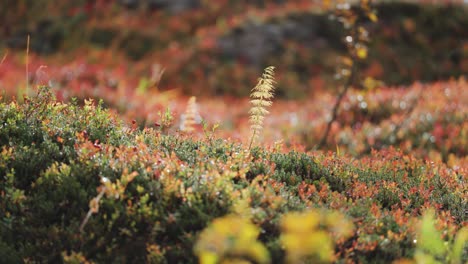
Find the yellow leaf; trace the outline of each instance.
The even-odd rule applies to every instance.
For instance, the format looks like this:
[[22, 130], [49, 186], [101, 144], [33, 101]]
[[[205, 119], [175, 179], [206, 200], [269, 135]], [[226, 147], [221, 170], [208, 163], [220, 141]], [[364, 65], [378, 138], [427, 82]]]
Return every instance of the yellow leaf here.
[[361, 46], [362, 47], [357, 47], [356, 52], [356, 53], [358, 57], [358, 58], [363, 59], [367, 58], [368, 52], [366, 48]]
[[283, 229], [288, 232], [292, 232], [299, 233], [308, 232], [314, 230], [319, 224], [320, 220], [320, 216], [316, 211], [312, 211], [307, 213], [290, 213], [283, 217], [282, 224]]
[[317, 231], [308, 236], [308, 243], [305, 244], [307, 244], [309, 248], [309, 252], [313, 252], [317, 254], [320, 258], [322, 260], [327, 261], [331, 261], [333, 257], [334, 250], [333, 245], [333, 243], [329, 235], [324, 231]]
[[374, 79], [375, 78], [370, 77], [366, 77], [364, 81], [362, 83], [363, 86], [366, 91], [370, 91], [375, 89], [377, 88], [385, 85], [382, 81]]
[[211, 252], [205, 251], [203, 253], [202, 251], [199, 257], [200, 263], [201, 264], [216, 264], [218, 260], [218, 259], [217, 255]]
[[216, 219], [204, 230], [200, 234], [200, 236], [194, 248], [194, 253], [199, 256], [200, 263], [217, 263], [218, 259], [223, 259], [238, 256], [247, 256], [259, 263], [270, 263], [270, 258], [267, 250], [264, 245], [257, 241], [257, 238], [260, 232], [257, 226], [253, 225], [249, 220], [236, 215], [230, 215]]
[[255, 242], [248, 248], [250, 248], [248, 254], [259, 263], [270, 263], [270, 259], [269, 254], [267, 250], [261, 243], [257, 242]]
[[373, 12], [369, 12], [367, 15], [369, 19], [373, 22], [377, 22], [378, 20], [378, 19], [377, 15]]

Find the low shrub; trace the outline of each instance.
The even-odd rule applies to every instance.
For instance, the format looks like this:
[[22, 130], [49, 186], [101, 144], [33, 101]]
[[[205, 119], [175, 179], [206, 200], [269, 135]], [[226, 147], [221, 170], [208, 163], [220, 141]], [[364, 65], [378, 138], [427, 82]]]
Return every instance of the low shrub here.
[[[40, 87], [37, 97], [25, 99], [23, 104], [13, 102], [0, 102], [0, 255], [7, 263], [30, 262], [82, 263], [196, 263], [199, 256], [203, 264], [241, 260], [259, 263], [294, 263], [300, 260], [316, 262], [355, 262], [372, 263], [406, 258], [435, 256], [455, 263], [461, 252], [461, 262], [468, 260], [467, 252], [462, 250], [466, 232], [454, 238], [458, 230], [466, 224], [466, 170], [451, 170], [441, 163], [426, 162], [392, 149], [373, 152], [372, 156], [359, 159], [334, 154], [300, 153], [296, 152], [282, 153], [257, 147], [250, 149], [227, 140], [191, 137], [183, 134], [168, 134], [156, 129], [127, 126], [99, 103], [88, 99], [81, 107], [76, 100], [66, 104], [57, 101], [47, 87]], [[441, 241], [457, 245], [456, 254], [445, 251], [431, 255], [430, 247], [417, 240], [419, 217], [428, 207], [436, 210], [433, 222], [441, 236]], [[296, 232], [302, 228], [307, 231], [307, 238], [298, 237]], [[211, 243], [226, 243], [219, 248]]]

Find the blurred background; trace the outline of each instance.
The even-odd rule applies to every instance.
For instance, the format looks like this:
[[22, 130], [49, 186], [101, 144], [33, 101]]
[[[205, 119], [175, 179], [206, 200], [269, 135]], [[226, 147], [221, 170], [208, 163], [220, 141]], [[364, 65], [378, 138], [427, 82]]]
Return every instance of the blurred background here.
[[[48, 61], [48, 65], [65, 64], [75, 61], [99, 68], [121, 67], [129, 79], [146, 76], [158, 79], [158, 71], [165, 70], [158, 87], [163, 90], [178, 89], [191, 95], [224, 95], [245, 96], [263, 68], [269, 65], [276, 65], [279, 77], [277, 96], [293, 99], [301, 98], [323, 88], [332, 89], [338, 56], [346, 54], [342, 25], [330, 18], [331, 11], [324, 7], [324, 3], [338, 1], [270, 0], [66, 0], [61, 1], [41, 0], [2, 0], [0, 4], [0, 56], [26, 50], [28, 34], [30, 37], [30, 52]], [[368, 59], [360, 65], [362, 75], [371, 77], [388, 85], [410, 84], [416, 80], [426, 82], [456, 77], [468, 72], [468, 25], [467, 6], [464, 1], [374, 1], [378, 22], [365, 25], [369, 32], [370, 38]], [[70, 76], [55, 76], [56, 81], [65, 85]], [[94, 77], [88, 75], [90, 83]], [[340, 1], [351, 3], [359, 1]]]

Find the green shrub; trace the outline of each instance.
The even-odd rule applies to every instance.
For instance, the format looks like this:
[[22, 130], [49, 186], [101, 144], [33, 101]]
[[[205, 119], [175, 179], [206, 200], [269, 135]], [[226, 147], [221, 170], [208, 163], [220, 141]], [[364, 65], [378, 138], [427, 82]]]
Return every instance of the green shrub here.
[[[283, 153], [273, 152], [257, 147], [247, 150], [241, 145], [225, 140], [208, 139], [196, 141], [181, 135], [165, 135], [152, 129], [133, 129], [126, 126], [116, 117], [93, 101], [86, 101], [81, 107], [76, 100], [66, 104], [56, 101], [47, 87], [41, 87], [36, 98], [27, 98], [23, 104], [2, 102], [0, 106], [1, 127], [0, 132], [0, 256], [9, 263], [32, 262], [82, 263], [86, 261], [112, 263], [195, 263], [197, 259], [193, 250], [199, 234], [214, 219], [228, 215], [247, 219], [258, 228], [258, 240], [269, 252], [264, 254], [237, 257], [267, 262], [267, 255], [278, 262], [305, 257], [316, 257], [317, 248], [291, 249], [297, 238], [281, 239], [285, 229], [281, 225], [283, 217], [291, 212], [328, 209], [323, 218], [327, 225], [333, 222], [326, 215], [345, 215], [356, 228], [344, 238], [333, 237], [333, 230], [314, 225], [310, 235], [318, 234], [332, 241], [334, 256], [340, 260], [371, 263], [384, 259], [389, 261], [414, 257], [416, 245], [412, 242], [417, 232], [415, 221], [424, 208], [437, 208], [436, 219], [443, 224], [439, 229], [444, 231], [444, 241], [452, 241], [459, 228], [465, 223], [462, 182], [463, 176], [441, 164], [430, 164], [393, 150], [381, 151], [370, 157], [358, 159], [327, 154]], [[332, 258], [329, 252], [320, 257], [328, 261]], [[230, 258], [229, 250], [216, 253]], [[288, 241], [288, 252], [283, 251], [284, 241]], [[288, 226], [294, 226], [294, 221], [288, 221]], [[210, 248], [202, 246], [203, 253]]]

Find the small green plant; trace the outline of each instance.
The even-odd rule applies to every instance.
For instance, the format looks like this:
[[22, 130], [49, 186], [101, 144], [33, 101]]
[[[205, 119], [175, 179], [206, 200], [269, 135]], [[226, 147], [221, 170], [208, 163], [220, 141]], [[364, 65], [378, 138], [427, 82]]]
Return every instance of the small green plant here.
[[159, 112], [158, 111], [158, 115], [160, 119], [160, 123], [157, 123], [157, 126], [159, 126], [161, 132], [162, 132], [165, 134], [167, 134], [170, 128], [173, 124], [174, 120], [174, 118], [171, 112], [169, 107], [168, 106], [164, 112], [165, 113]]
[[462, 260], [463, 249], [468, 246], [468, 227], [465, 227], [459, 230], [453, 241], [444, 241], [442, 238], [442, 234], [438, 231], [434, 225], [435, 224], [434, 211], [428, 210], [423, 216], [417, 240], [416, 239], [417, 249], [414, 258], [417, 264], [423, 263], [432, 264], [447, 263], [456, 264], [467, 263]]
[[216, 123], [211, 126], [211, 129], [210, 126], [203, 118], [201, 122], [203, 127], [203, 131], [205, 138], [206, 142], [208, 142], [212, 143], [216, 131], [219, 127], [219, 123]]
[[253, 88], [250, 97], [252, 106], [249, 112], [250, 116], [251, 130], [252, 133], [248, 149], [251, 149], [252, 145], [255, 143], [259, 136], [259, 134], [263, 127], [263, 123], [265, 116], [269, 113], [267, 107], [271, 106], [272, 102], [275, 81], [274, 78], [274, 66], [270, 66], [265, 68], [264, 72], [261, 78], [259, 78], [257, 85]]

